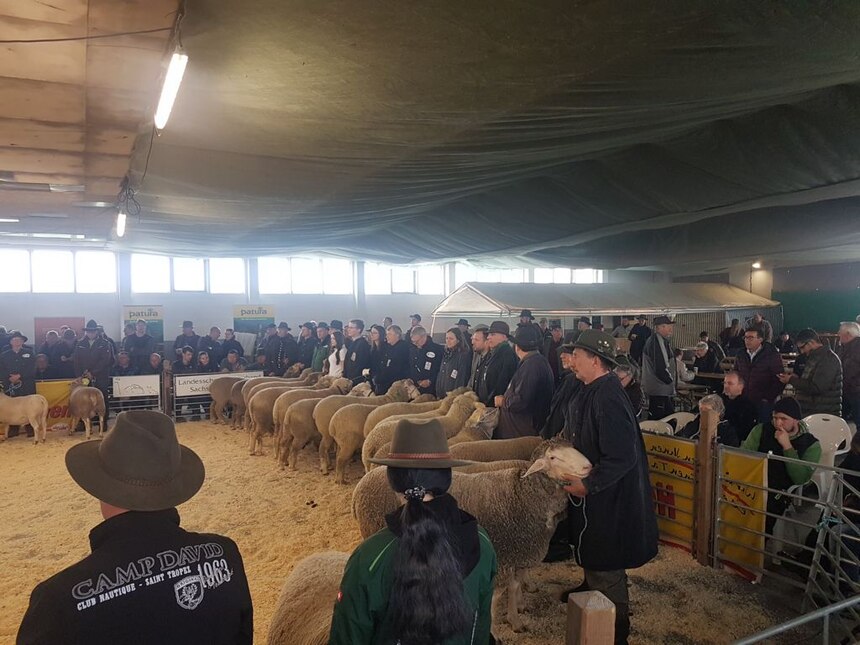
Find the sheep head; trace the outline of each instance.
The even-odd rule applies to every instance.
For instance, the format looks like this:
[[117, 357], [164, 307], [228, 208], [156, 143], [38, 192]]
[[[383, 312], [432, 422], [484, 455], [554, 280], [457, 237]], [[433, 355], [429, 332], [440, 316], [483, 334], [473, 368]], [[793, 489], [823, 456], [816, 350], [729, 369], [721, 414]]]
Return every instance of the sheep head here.
[[419, 398], [421, 394], [416, 385], [412, 379], [407, 379], [402, 382], [403, 383], [409, 400], [414, 401]]
[[364, 382], [357, 385], [350, 390], [349, 393], [350, 396], [363, 397], [370, 397], [373, 393], [371, 384], [368, 382]]
[[551, 479], [557, 481], [565, 481], [567, 476], [571, 475], [581, 478], [587, 477], [592, 468], [591, 462], [568, 442], [560, 440], [553, 440], [541, 445], [537, 450], [543, 450], [543, 455], [537, 458], [522, 477], [526, 477], [535, 473], [543, 472]]
[[[352, 384], [350, 380], [345, 378], [332, 379], [330, 387], [336, 388], [339, 392], [344, 393], [349, 392]], [[327, 378], [331, 379], [331, 377], [322, 377]]]
[[328, 388], [332, 386], [336, 379], [331, 376], [326, 375], [320, 377], [316, 384], [317, 389], [323, 389]]

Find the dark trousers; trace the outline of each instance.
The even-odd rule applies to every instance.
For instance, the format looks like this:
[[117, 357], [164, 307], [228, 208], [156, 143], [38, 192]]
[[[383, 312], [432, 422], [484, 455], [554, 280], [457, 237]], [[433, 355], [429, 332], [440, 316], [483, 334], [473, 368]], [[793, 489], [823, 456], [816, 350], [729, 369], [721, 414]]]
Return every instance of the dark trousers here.
[[649, 396], [649, 419], [656, 420], [662, 419], [674, 413], [674, 408], [671, 396]]
[[628, 580], [626, 570], [596, 571], [584, 569], [585, 581], [590, 591], [598, 591], [604, 594], [608, 599], [614, 603], [616, 609], [615, 630], [615, 645], [626, 644], [630, 630]]

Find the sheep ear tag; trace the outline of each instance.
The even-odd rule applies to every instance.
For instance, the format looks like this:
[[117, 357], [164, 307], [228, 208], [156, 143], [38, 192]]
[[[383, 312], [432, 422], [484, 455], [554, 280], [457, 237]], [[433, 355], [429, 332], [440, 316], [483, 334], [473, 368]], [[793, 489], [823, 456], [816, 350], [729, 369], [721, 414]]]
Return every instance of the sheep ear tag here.
[[525, 478], [537, 472], [542, 472], [546, 471], [548, 467], [548, 463], [545, 457], [539, 458], [533, 463], [522, 477]]
[[81, 384], [84, 386], [89, 386], [90, 382], [90, 380], [86, 378], [82, 378], [81, 380]]

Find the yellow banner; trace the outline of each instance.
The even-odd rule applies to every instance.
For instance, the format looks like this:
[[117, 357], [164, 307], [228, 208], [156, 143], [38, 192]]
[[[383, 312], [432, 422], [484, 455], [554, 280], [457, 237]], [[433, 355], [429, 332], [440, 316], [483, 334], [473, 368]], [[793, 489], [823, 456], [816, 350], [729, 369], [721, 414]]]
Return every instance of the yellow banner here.
[[649, 465], [652, 493], [661, 541], [688, 549], [692, 549], [693, 537], [693, 506], [694, 488], [695, 442], [663, 435], [643, 434]]
[[47, 399], [49, 407], [47, 423], [47, 429], [50, 431], [59, 431], [68, 432], [70, 427], [71, 419], [68, 414], [69, 410], [69, 400], [71, 380], [57, 380], [55, 381], [45, 381], [36, 383], [36, 392]]
[[762, 570], [764, 565], [764, 554], [750, 549], [764, 550], [765, 537], [748, 531], [756, 531], [763, 533], [765, 529], [766, 492], [746, 485], [767, 486], [767, 470], [765, 458], [754, 454], [747, 455], [724, 451], [722, 460], [723, 470], [722, 476], [740, 483], [722, 481], [720, 493], [718, 556], [732, 561], [725, 564], [747, 577], [754, 579], [758, 575], [743, 568], [745, 564], [753, 570]]

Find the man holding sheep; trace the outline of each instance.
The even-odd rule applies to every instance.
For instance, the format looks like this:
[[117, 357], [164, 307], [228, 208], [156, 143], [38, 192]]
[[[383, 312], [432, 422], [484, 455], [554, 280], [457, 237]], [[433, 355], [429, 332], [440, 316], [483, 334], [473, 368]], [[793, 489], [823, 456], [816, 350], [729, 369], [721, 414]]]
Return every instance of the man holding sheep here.
[[658, 531], [654, 514], [645, 448], [630, 401], [613, 369], [616, 364], [616, 341], [609, 333], [585, 329], [574, 344], [572, 364], [576, 376], [583, 384], [571, 403], [564, 435], [594, 464], [590, 474], [582, 479], [572, 476], [564, 478], [570, 483], [564, 489], [579, 500], [569, 508], [570, 533], [575, 559], [584, 568], [585, 580], [581, 587], [564, 594], [564, 601], [572, 591], [594, 590], [604, 593], [616, 606], [615, 643], [626, 643], [630, 628], [626, 569], [641, 567], [657, 554]]

